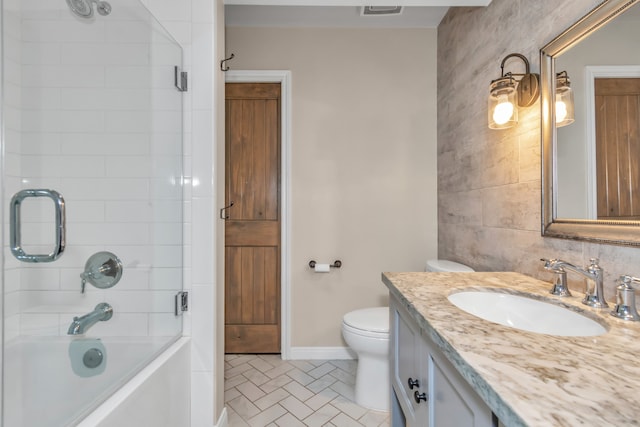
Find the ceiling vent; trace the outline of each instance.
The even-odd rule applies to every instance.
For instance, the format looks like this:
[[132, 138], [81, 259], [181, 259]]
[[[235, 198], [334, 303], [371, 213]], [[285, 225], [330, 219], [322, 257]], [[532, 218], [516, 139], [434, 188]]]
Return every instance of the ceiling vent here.
[[379, 16], [398, 15], [402, 13], [403, 6], [363, 6], [361, 16]]

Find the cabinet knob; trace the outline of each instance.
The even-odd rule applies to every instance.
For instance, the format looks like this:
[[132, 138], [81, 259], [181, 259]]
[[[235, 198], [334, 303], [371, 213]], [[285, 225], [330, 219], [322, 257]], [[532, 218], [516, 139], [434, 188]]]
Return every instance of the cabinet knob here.
[[411, 390], [415, 387], [417, 388], [421, 387], [419, 385], [419, 381], [420, 380], [416, 379], [415, 380], [410, 377], [408, 380], [408, 385]]
[[420, 394], [419, 391], [415, 391], [414, 396], [415, 401], [419, 404], [421, 401], [425, 401], [425, 403], [428, 399], [427, 394], [425, 393]]

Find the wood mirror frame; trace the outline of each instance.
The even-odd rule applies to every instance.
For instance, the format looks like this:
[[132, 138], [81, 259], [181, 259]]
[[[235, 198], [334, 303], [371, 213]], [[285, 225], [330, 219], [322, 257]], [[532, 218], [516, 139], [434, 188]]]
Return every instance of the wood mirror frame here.
[[557, 136], [555, 124], [555, 58], [563, 53], [636, 4], [637, 0], [608, 0], [601, 4], [541, 49], [540, 53], [541, 67], [542, 176], [542, 236], [622, 245], [640, 246], [640, 221], [602, 220], [589, 220], [557, 218], [557, 201], [556, 150]]

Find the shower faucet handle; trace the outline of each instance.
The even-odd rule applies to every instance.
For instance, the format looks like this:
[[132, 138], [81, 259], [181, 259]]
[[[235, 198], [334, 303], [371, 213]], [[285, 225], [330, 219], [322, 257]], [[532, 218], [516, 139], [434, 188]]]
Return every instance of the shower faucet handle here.
[[84, 272], [80, 274], [81, 280], [81, 293], [85, 292], [86, 283], [88, 282], [96, 287], [100, 289], [106, 289], [111, 287], [118, 283], [122, 276], [123, 270], [123, 265], [120, 259], [113, 253], [106, 251], [102, 251], [92, 255], [86, 262]]

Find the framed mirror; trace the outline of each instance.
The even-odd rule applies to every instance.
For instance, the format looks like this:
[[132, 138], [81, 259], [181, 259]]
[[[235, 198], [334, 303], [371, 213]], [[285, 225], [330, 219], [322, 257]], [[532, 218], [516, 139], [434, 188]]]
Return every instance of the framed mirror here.
[[[541, 49], [542, 164], [542, 232], [543, 236], [616, 244], [640, 246], [640, 50], [637, 45], [640, 35], [640, 0], [610, 0], [604, 2]], [[573, 92], [575, 120], [564, 126], [561, 120], [564, 110], [558, 96], [565, 83], [563, 77], [568, 77]]]

